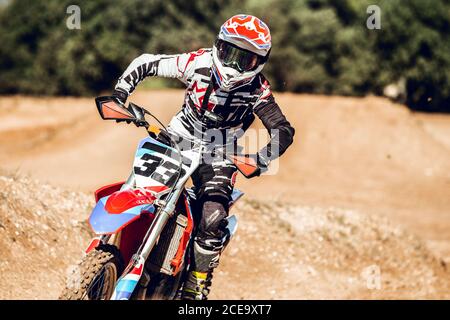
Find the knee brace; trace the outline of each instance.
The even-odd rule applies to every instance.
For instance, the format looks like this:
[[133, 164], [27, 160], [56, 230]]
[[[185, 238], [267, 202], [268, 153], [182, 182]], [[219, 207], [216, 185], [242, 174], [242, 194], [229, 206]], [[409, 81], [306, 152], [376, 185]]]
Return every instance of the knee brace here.
[[210, 250], [218, 251], [222, 248], [221, 243], [222, 239], [225, 234], [225, 228], [227, 224], [226, 218], [228, 215], [228, 209], [223, 203], [215, 201], [208, 200], [203, 203], [202, 214], [199, 224], [198, 228], [197, 237], [199, 239], [198, 243], [203, 247]]

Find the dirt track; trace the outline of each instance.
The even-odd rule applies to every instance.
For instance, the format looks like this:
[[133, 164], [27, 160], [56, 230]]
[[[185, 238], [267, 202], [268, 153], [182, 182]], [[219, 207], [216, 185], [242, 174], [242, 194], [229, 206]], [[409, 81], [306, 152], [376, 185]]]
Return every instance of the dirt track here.
[[[299, 286], [287, 289], [280, 285], [292, 281], [283, 275], [279, 288], [267, 290], [263, 281], [248, 290], [226, 279], [251, 279], [245, 285], [255, 283], [270, 267], [270, 261], [262, 261], [263, 266], [251, 265], [252, 275], [245, 274], [241, 260], [233, 259], [233, 246], [227, 253], [219, 270], [215, 286], [222, 287], [228, 294], [215, 290], [214, 297], [239, 297], [235, 291], [243, 292], [241, 298], [299, 298], [328, 298], [341, 297], [352, 298], [391, 297], [424, 298], [448, 296], [449, 278], [438, 266], [450, 261], [450, 116], [413, 114], [403, 107], [378, 98], [351, 98], [282, 94], [277, 94], [277, 100], [297, 130], [295, 144], [281, 160], [279, 174], [250, 181], [239, 178], [238, 187], [246, 192], [246, 199], [286, 202], [295, 208], [294, 212], [305, 212], [319, 216], [313, 224], [317, 227], [321, 222], [330, 223], [330, 230], [338, 230], [334, 219], [323, 220], [330, 206], [333, 217], [339, 216], [339, 210], [352, 209], [356, 216], [350, 215], [350, 224], [369, 227], [379, 224], [386, 217], [396, 226], [420, 237], [426, 247], [417, 256], [434, 256], [437, 262], [429, 262], [428, 258], [410, 258], [404, 254], [416, 246], [405, 237], [403, 243], [387, 248], [398, 259], [411, 260], [410, 266], [390, 263], [387, 254], [379, 255], [379, 261], [370, 261], [373, 255], [359, 252], [365, 241], [369, 241], [367, 250], [372, 250], [379, 243], [363, 232], [350, 235], [350, 246], [356, 246], [355, 250], [345, 251], [350, 247], [336, 245], [334, 253], [329, 259], [342, 262], [331, 268], [330, 262], [310, 264], [311, 269], [301, 269], [302, 256], [311, 250], [322, 252], [312, 245], [306, 245], [302, 250], [303, 242], [314, 242], [316, 234], [296, 234], [289, 236], [268, 227], [266, 232], [274, 231], [273, 237], [258, 239], [279, 244], [271, 253], [279, 251], [281, 257], [284, 251], [295, 238], [293, 249], [298, 260], [287, 262], [290, 275], [298, 278]], [[75, 99], [71, 98], [41, 99], [12, 97], [0, 99], [0, 168], [12, 172], [26, 173], [44, 182], [68, 189], [89, 192], [106, 183], [122, 179], [127, 176], [136, 143], [146, 133], [131, 126], [101, 121], [97, 115], [92, 99]], [[131, 100], [149, 108], [166, 123], [177, 110], [182, 99], [182, 91], [137, 92]], [[383, 265], [382, 261], [387, 261], [383, 272], [391, 279], [391, 286], [385, 283], [385, 291], [369, 291], [349, 285], [366, 265]], [[264, 228], [257, 218], [263, 212], [246, 208], [242, 214], [241, 235], [247, 244], [255, 232], [249, 226]], [[395, 278], [410, 272], [412, 280], [415, 270], [422, 270], [423, 282], [408, 285]], [[431, 284], [436, 278], [444, 284], [439, 288]], [[243, 244], [235, 243], [237, 250], [244, 250]], [[402, 288], [415, 291], [406, 295]], [[317, 274], [317, 278], [308, 277], [308, 273]], [[383, 226], [380, 232], [391, 232]], [[296, 222], [288, 219], [288, 224], [292, 226]], [[356, 269], [347, 272], [350, 265]], [[338, 244], [339, 236], [332, 242]]]

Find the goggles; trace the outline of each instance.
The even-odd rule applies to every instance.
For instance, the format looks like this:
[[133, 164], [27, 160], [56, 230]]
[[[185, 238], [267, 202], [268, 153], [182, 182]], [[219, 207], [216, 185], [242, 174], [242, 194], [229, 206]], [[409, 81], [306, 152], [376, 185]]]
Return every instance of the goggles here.
[[217, 39], [215, 44], [217, 49], [219, 59], [224, 66], [233, 68], [239, 72], [243, 72], [250, 71], [254, 69], [266, 60], [265, 57], [260, 56], [250, 51], [242, 49], [228, 42], [218, 39]]

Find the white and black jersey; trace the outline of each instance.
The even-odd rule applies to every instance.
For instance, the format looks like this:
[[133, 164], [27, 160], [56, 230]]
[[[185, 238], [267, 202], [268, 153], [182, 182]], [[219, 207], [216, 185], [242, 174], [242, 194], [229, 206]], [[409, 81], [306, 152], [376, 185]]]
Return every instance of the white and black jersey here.
[[[276, 143], [279, 151], [277, 156], [281, 155], [293, 141], [294, 130], [284, 116], [275, 101], [268, 82], [262, 74], [258, 74], [251, 82], [228, 92], [221, 90], [214, 80], [211, 74], [212, 56], [212, 49], [201, 49], [197, 51], [176, 55], [162, 55], [144, 54], [133, 60], [120, 78], [115, 88], [117, 94], [122, 95], [126, 98], [145, 77], [154, 76], [177, 78], [186, 85], [186, 90], [182, 110], [175, 116], [170, 125], [193, 136], [196, 131], [203, 131], [210, 129], [228, 130], [228, 132], [239, 129], [246, 130], [254, 120], [254, 113], [260, 118], [272, 137], [272, 143]], [[276, 134], [271, 133], [271, 129], [278, 129]], [[270, 155], [270, 142], [267, 147]]]

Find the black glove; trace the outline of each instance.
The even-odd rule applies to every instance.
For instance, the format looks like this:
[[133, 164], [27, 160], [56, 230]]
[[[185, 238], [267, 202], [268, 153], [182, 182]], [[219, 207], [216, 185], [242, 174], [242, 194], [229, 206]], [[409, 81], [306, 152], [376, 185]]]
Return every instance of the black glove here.
[[[122, 106], [126, 106], [125, 105], [128, 95], [127, 93], [119, 89], [115, 89], [112, 94], [112, 97], [116, 98], [121, 105], [122, 103]], [[131, 120], [116, 120], [115, 119], [116, 123], [125, 122], [128, 124], [132, 123], [131, 122]]]
[[112, 94], [112, 96], [116, 98], [122, 105], [125, 105], [127, 98], [128, 98], [128, 94], [125, 92], [119, 89], [115, 89]]

